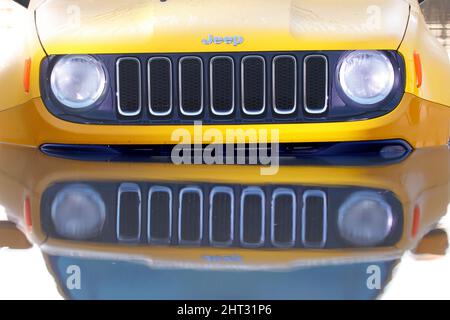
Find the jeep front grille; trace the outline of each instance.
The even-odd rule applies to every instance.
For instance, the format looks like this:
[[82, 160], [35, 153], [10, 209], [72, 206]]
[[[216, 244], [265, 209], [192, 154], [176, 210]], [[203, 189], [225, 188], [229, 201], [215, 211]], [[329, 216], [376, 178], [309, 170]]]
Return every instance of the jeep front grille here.
[[160, 117], [169, 115], [172, 111], [173, 97], [172, 98], [173, 92], [172, 87], [173, 87], [172, 64], [170, 59], [163, 57], [154, 57], [148, 60], [148, 87], [149, 111], [151, 115]]
[[302, 242], [305, 247], [316, 248], [324, 247], [326, 243], [327, 233], [327, 199], [326, 195], [323, 191], [315, 190], [308, 190], [303, 195], [302, 225]]
[[135, 242], [139, 240], [141, 236], [141, 221], [142, 217], [141, 210], [141, 192], [139, 186], [133, 183], [123, 183], [119, 188], [117, 195], [117, 229], [116, 227], [117, 235], [117, 239], [122, 242]]
[[233, 189], [228, 187], [216, 187], [211, 190], [210, 196], [209, 213], [209, 242], [215, 246], [229, 246], [233, 243], [234, 237], [234, 225], [235, 201]]
[[265, 199], [265, 195], [262, 189], [255, 187], [249, 187], [243, 191], [241, 196], [240, 225], [240, 242], [245, 247], [260, 247], [264, 245], [265, 237], [265, 210], [266, 206]]
[[196, 245], [200, 245], [203, 237], [203, 198], [203, 193], [201, 189], [196, 187], [186, 187], [181, 190], [179, 196], [179, 209], [178, 232], [178, 239], [181, 244]]
[[148, 200], [148, 216], [147, 214], [148, 224], [147, 229], [149, 242], [157, 244], [169, 244], [171, 240], [172, 236], [173, 197], [171, 189], [163, 186], [154, 186], [149, 189]]
[[142, 108], [142, 94], [141, 89], [142, 85], [141, 66], [139, 59], [135, 58], [119, 58], [116, 63], [117, 89], [117, 106], [118, 112], [121, 116], [132, 117], [139, 115]]
[[296, 51], [292, 52], [272, 52], [172, 53], [112, 54], [94, 55], [104, 64], [108, 77], [108, 87], [97, 104], [85, 110], [74, 112], [63, 106], [53, 95], [49, 82], [53, 66], [63, 55], [52, 55], [45, 59], [41, 66], [41, 91], [45, 105], [52, 114], [64, 120], [86, 124], [112, 124], [148, 126], [155, 125], [190, 125], [197, 121], [201, 121], [205, 124], [260, 124], [333, 122], [363, 120], [385, 115], [399, 105], [404, 93], [405, 83], [405, 65], [402, 57], [396, 51], [384, 51], [393, 62], [396, 72], [395, 89], [387, 99], [369, 108], [362, 108], [342, 95], [337, 76], [340, 60], [349, 51]]
[[[297, 111], [297, 74], [298, 74], [296, 57], [286, 55], [284, 56], [278, 56], [273, 59], [273, 77], [272, 81], [273, 89], [273, 108], [276, 113], [281, 114], [285, 114], [289, 115]], [[324, 94], [325, 90], [321, 93]]]
[[204, 97], [203, 86], [203, 81], [204, 77], [203, 72], [203, 61], [197, 57], [182, 57], [179, 62], [179, 84], [180, 106], [180, 111], [183, 116], [199, 116], [203, 111], [203, 101]]
[[[238, 57], [231, 55], [191, 55], [175, 57], [156, 56], [148, 58], [147, 67], [148, 115], [153, 123], [183, 122], [197, 120], [213, 123], [224, 121], [261, 121], [274, 117], [282, 121], [288, 120], [301, 122], [301, 118], [308, 114], [325, 114], [328, 107], [329, 78], [327, 57], [322, 55], [308, 55], [301, 57], [289, 54], [279, 54], [269, 58], [255, 53]], [[137, 102], [136, 91], [122, 89], [135, 86], [141, 81], [136, 70], [145, 62], [126, 57], [119, 59], [117, 74], [117, 102], [119, 114], [134, 120], [140, 108], [136, 107], [123, 108], [123, 101], [128, 101], [132, 105], [141, 105]], [[299, 90], [299, 76], [302, 64], [304, 72], [303, 90]], [[300, 93], [305, 97], [303, 108], [299, 108]], [[146, 118], [145, 111], [140, 117]], [[128, 82], [129, 86], [124, 85]]]
[[[126, 182], [122, 183], [112, 182], [82, 182], [98, 191], [105, 201], [107, 218], [103, 232], [98, 238], [88, 240], [94, 242], [117, 243], [125, 245], [202, 247], [274, 248], [287, 249], [292, 248], [327, 249], [353, 247], [340, 234], [338, 226], [339, 210], [344, 202], [354, 193], [363, 191], [375, 193], [383, 197], [392, 209], [393, 216], [393, 227], [391, 235], [380, 246], [392, 245], [398, 242], [403, 231], [403, 210], [401, 204], [391, 191], [352, 187], [321, 187], [290, 185], [246, 185], [194, 183]], [[52, 185], [45, 193], [42, 200], [42, 227], [49, 236], [61, 238], [54, 228], [51, 218], [52, 203], [59, 191], [69, 184], [65, 182]]]
[[218, 56], [211, 59], [210, 66], [210, 101], [211, 113], [216, 116], [227, 116], [232, 114], [235, 109], [235, 71], [234, 60], [228, 56]]
[[297, 206], [297, 198], [295, 193], [292, 189], [284, 188], [278, 188], [272, 193], [271, 214], [271, 243], [276, 247], [290, 247], [294, 246], [297, 238], [296, 236]]
[[312, 55], [306, 57], [304, 63], [304, 79], [303, 83], [304, 87], [304, 110], [309, 113], [314, 114], [321, 114], [327, 111], [328, 105], [328, 61], [326, 57], [322, 55]]
[[264, 113], [266, 106], [266, 66], [265, 59], [260, 56], [247, 56], [242, 59], [241, 68], [242, 102], [241, 100], [243, 113], [247, 115], [260, 115]]
[[[209, 189], [198, 186], [173, 186], [151, 185], [148, 191], [147, 206], [148, 213], [142, 215], [147, 217], [147, 243], [157, 245], [173, 245], [194, 246], [207, 245], [217, 247], [225, 247], [238, 246], [246, 248], [274, 247], [279, 248], [305, 247], [310, 248], [325, 247], [327, 238], [327, 197], [325, 192], [318, 189], [299, 190], [294, 187], [281, 187], [272, 189], [255, 186], [236, 188], [229, 186], [215, 186]], [[139, 243], [144, 240], [140, 235], [141, 223], [141, 194], [146, 193], [133, 183], [125, 183], [119, 186], [117, 216], [117, 240], [122, 241]], [[175, 229], [176, 233], [171, 232]]]

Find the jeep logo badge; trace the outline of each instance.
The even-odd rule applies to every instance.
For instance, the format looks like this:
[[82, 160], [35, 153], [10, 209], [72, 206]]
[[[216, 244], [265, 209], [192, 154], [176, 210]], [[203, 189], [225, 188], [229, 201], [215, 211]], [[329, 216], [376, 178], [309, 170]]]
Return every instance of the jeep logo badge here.
[[227, 36], [223, 37], [210, 35], [206, 39], [202, 39], [202, 43], [205, 45], [218, 44], [231, 44], [235, 46], [237, 46], [243, 43], [245, 39], [241, 36]]

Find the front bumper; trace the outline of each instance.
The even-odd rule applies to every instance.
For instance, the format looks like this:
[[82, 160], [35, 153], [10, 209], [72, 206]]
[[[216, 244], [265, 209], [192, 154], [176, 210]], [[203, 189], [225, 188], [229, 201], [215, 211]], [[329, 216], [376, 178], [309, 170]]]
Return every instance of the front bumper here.
[[448, 144], [450, 133], [450, 107], [445, 106], [421, 99], [407, 92], [398, 107], [387, 115], [368, 120], [326, 123], [276, 124], [218, 125], [204, 125], [200, 127], [191, 125], [158, 125], [134, 126], [77, 124], [65, 121], [59, 119], [49, 113], [39, 97], [24, 104], [4, 111], [0, 113], [0, 138], [2, 142], [38, 147], [44, 144], [133, 145], [170, 145], [179, 144], [179, 140], [172, 137], [176, 129], [183, 129], [194, 137], [203, 136], [202, 143], [207, 144], [214, 142], [206, 137], [209, 129], [214, 129], [226, 138], [228, 129], [255, 130], [260, 134], [266, 133], [270, 142], [276, 140], [281, 144], [327, 142], [340, 142], [386, 140], [400, 139], [405, 141], [415, 148]]

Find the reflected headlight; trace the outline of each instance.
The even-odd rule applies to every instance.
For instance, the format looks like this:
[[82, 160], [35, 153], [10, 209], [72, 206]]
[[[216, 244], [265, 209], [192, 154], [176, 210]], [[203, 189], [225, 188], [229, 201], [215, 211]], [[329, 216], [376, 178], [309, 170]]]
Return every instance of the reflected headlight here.
[[372, 105], [380, 102], [387, 98], [393, 90], [395, 82], [395, 74], [393, 65], [390, 59], [384, 53], [377, 51], [354, 51], [342, 57], [338, 73], [339, 84], [343, 92], [348, 98], [357, 103], [363, 105]]
[[105, 220], [105, 204], [98, 192], [88, 186], [80, 184], [75, 184], [67, 187], [58, 192], [52, 204], [51, 211], [51, 216], [56, 232], [62, 237], [73, 240], [85, 240], [93, 238], [99, 235], [102, 231]]
[[52, 92], [58, 101], [65, 106], [75, 110], [87, 108], [95, 104], [102, 96], [105, 91], [106, 85], [106, 74], [102, 63], [93, 57], [86, 55], [68, 55], [60, 59], [53, 68], [50, 79]]
[[338, 222], [339, 232], [344, 239], [353, 245], [358, 246], [375, 246], [381, 244], [389, 235], [393, 227], [393, 216], [391, 206], [378, 194], [370, 192], [362, 192], [354, 194], [347, 199], [339, 209]]

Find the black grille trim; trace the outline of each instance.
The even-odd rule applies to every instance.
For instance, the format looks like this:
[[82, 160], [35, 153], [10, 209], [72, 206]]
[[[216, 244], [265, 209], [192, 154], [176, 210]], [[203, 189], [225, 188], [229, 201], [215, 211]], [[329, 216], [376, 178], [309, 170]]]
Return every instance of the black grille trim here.
[[[250, 248], [258, 248], [264, 246], [265, 240], [265, 215], [266, 209], [265, 204], [266, 204], [264, 191], [258, 187], [248, 187], [242, 191], [241, 197], [240, 210], [240, 242], [243, 247]], [[254, 242], [246, 241], [246, 231], [250, 230], [252, 229], [246, 229], [246, 222], [245, 224], [246, 216], [250, 213], [245, 211], [245, 202], [247, 197], [256, 195], [260, 200], [261, 209], [261, 213], [260, 223], [261, 227], [259, 231], [259, 240]]]
[[[147, 230], [147, 235], [149, 243], [156, 244], [170, 244], [172, 237], [173, 213], [173, 196], [172, 191], [170, 188], [162, 186], [154, 186], [149, 189], [148, 198], [148, 215], [147, 220], [148, 218], [147, 225], [148, 223]], [[152, 196], [157, 193], [163, 193], [167, 194], [169, 198], [168, 209], [168, 215], [166, 218], [168, 221], [167, 237], [155, 237], [152, 231], [152, 227], [154, 220], [152, 209]]]
[[[203, 198], [203, 192], [201, 188], [197, 187], [185, 187], [180, 191], [179, 196], [179, 205], [178, 228], [178, 240], [180, 244], [185, 245], [200, 245], [203, 239], [203, 211], [204, 207]], [[196, 194], [199, 198], [199, 210], [198, 215], [199, 213], [198, 222], [198, 237], [195, 239], [186, 239], [183, 230], [184, 225], [183, 222], [183, 203], [184, 197], [189, 193]]]
[[[298, 92], [298, 71], [297, 60], [294, 56], [288, 55], [280, 55], [275, 57], [274, 57], [272, 65], [272, 80], [273, 108], [276, 113], [282, 115], [289, 115], [293, 113], [297, 110]], [[294, 71], [293, 78], [293, 86], [292, 90], [286, 89], [282, 84], [278, 87], [279, 83], [281, 80], [276, 78], [279, 78], [278, 68], [280, 68], [279, 62], [283, 59], [288, 59], [294, 62], [294, 68], [288, 71]], [[279, 101], [282, 90], [293, 91], [291, 92], [285, 92], [282, 94], [287, 96], [292, 95], [287, 99], [292, 99], [293, 102], [291, 107], [284, 110], [286, 106], [279, 105]]]
[[[121, 242], [139, 242], [141, 238], [141, 226], [142, 214], [141, 209], [142, 205], [142, 198], [141, 191], [139, 185], [132, 183], [124, 183], [120, 185], [120, 186], [117, 192], [117, 220], [116, 235], [117, 239]], [[125, 193], [132, 193], [136, 194], [138, 198], [137, 219], [136, 232], [135, 236], [124, 235], [121, 231], [121, 227], [122, 225], [121, 221], [124, 214], [129, 214], [129, 212], [122, 212], [121, 207], [122, 195]], [[129, 225], [129, 219], [127, 219], [127, 224]]]
[[[169, 58], [165, 57], [153, 57], [149, 59], [147, 66], [148, 76], [148, 104], [150, 114], [154, 116], [161, 117], [167, 116], [171, 114], [173, 109], [173, 69], [172, 62]], [[168, 97], [158, 97], [163, 100], [167, 100], [167, 106], [161, 106], [167, 108], [168, 110], [164, 112], [156, 111], [154, 109], [154, 99], [155, 97], [153, 92], [157, 90], [152, 90], [152, 84], [153, 78], [152, 73], [152, 69], [151, 64], [157, 61], [163, 61], [169, 63], [169, 81], [168, 88], [164, 89], [168, 91], [169, 95]], [[156, 94], [160, 94], [159, 92]]]
[[[209, 217], [209, 242], [214, 246], [220, 247], [224, 247], [231, 246], [234, 240], [234, 223], [235, 205], [235, 201], [234, 192], [232, 188], [228, 187], [214, 187], [210, 193], [210, 203], [209, 210], [210, 208]], [[229, 218], [230, 228], [228, 233], [229, 237], [227, 241], [220, 241], [216, 240], [215, 236], [214, 223], [214, 198], [219, 194], [224, 194], [230, 196], [230, 211]]]
[[[258, 116], [263, 114], [266, 110], [266, 105], [267, 101], [266, 97], [267, 93], [266, 74], [266, 61], [263, 56], [255, 55], [250, 55], [242, 58], [241, 65], [241, 101], [242, 109], [243, 113], [249, 116]], [[253, 91], [261, 91], [260, 93], [256, 92], [251, 92], [247, 91], [249, 84], [246, 84], [246, 75], [247, 77], [245, 65], [248, 61], [253, 59], [262, 61], [262, 73], [260, 78], [258, 74], [254, 76], [258, 79], [255, 79], [262, 82], [262, 88], [253, 88]], [[249, 98], [256, 100], [261, 99], [261, 106], [259, 110], [248, 110], [248, 105], [245, 101]], [[258, 72], [254, 69], [250, 69], [251, 72]], [[258, 84], [257, 81], [252, 84]]]
[[[295, 246], [296, 241], [297, 209], [297, 196], [295, 191], [291, 189], [285, 188], [279, 188], [274, 191], [272, 195], [271, 210], [271, 242], [274, 247], [286, 248], [290, 248]], [[277, 220], [276, 203], [277, 199], [282, 196], [286, 196], [290, 197], [292, 201], [291, 222], [292, 224], [290, 237], [289, 241], [280, 241], [277, 237]]]
[[[328, 58], [323, 55], [309, 55], [304, 58], [303, 75], [303, 87], [304, 105], [304, 109], [307, 113], [316, 115], [325, 113], [328, 109], [329, 95], [329, 65]], [[317, 59], [322, 60], [325, 62], [324, 68], [325, 66], [324, 74], [320, 74], [320, 70], [315, 70], [311, 73], [309, 73], [308, 68], [309, 65], [308, 62], [313, 59]], [[320, 89], [313, 90], [311, 87], [314, 82], [321, 82], [320, 77], [324, 77], [323, 90], [319, 88]], [[323, 105], [313, 105], [310, 100], [319, 100], [323, 99], [324, 101]], [[319, 92], [314, 91], [323, 91], [323, 95]]]
[[[122, 57], [117, 60], [116, 65], [116, 70], [117, 106], [117, 110], [120, 115], [126, 117], [132, 117], [136, 116], [140, 114], [142, 110], [142, 84], [141, 63], [139, 59], [134, 57]], [[128, 80], [132, 81], [137, 80], [138, 82], [137, 96], [130, 100], [137, 100], [138, 102], [136, 106], [131, 106], [137, 109], [134, 111], [128, 111], [124, 110], [125, 106], [123, 106], [124, 102], [122, 100], [125, 96], [123, 87], [121, 91], [121, 81], [128, 81]], [[122, 71], [121, 68], [121, 63], [129, 61], [128, 62], [132, 61], [137, 62], [138, 68], [137, 72], [139, 77], [136, 79], [122, 79], [124, 75], [121, 76]], [[128, 95], [133, 95], [133, 92], [129, 92]], [[136, 90], [135, 88], [131, 88], [131, 90]]]
[[[305, 248], [324, 248], [327, 242], [327, 232], [328, 228], [327, 223], [328, 207], [327, 200], [327, 196], [325, 192], [320, 190], [306, 190], [303, 194], [302, 219], [302, 224], [301, 237], [302, 243]], [[321, 241], [310, 241], [307, 237], [307, 226], [309, 217], [307, 216], [309, 207], [308, 209], [307, 203], [308, 199], [314, 197], [321, 198], [323, 202], [322, 215], [322, 237]], [[320, 214], [316, 212], [315, 214]]]
[[[198, 116], [202, 114], [204, 109], [204, 70], [203, 61], [200, 57], [190, 56], [184, 56], [179, 61], [179, 99], [180, 113], [185, 116], [191, 117]], [[185, 95], [187, 90], [184, 90], [188, 83], [184, 83], [183, 78], [185, 76], [183, 70], [183, 63], [190, 60], [193, 61], [198, 61], [200, 64], [199, 76], [200, 78], [198, 85], [200, 92], [194, 92], [190, 90], [189, 94], [197, 94], [197, 97], [189, 97]], [[190, 102], [194, 104], [198, 102], [198, 111], [186, 111], [185, 108], [188, 107], [184, 104], [188, 101], [185, 100], [191, 100]]]
[[[210, 105], [211, 111], [214, 115], [219, 116], [228, 116], [234, 113], [235, 109], [236, 100], [235, 87], [235, 66], [234, 59], [229, 56], [216, 56], [210, 59]], [[227, 85], [231, 86], [231, 105], [228, 111], [220, 111], [216, 110], [215, 104], [216, 94], [214, 84], [216, 80], [217, 73], [214, 68], [214, 63], [221, 59], [231, 61], [231, 71], [230, 76], [232, 82]], [[221, 94], [226, 94], [226, 92], [222, 92]]]

